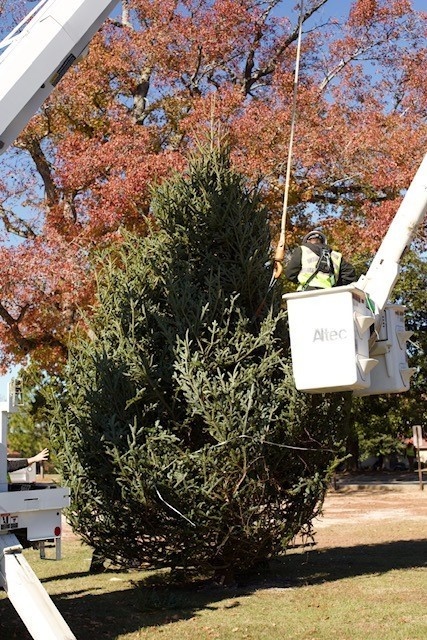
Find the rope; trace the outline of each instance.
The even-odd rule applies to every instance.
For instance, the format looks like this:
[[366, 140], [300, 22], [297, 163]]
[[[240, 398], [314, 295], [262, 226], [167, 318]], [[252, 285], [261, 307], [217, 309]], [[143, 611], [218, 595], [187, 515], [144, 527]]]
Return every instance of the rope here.
[[196, 528], [196, 524], [193, 522], [187, 517], [177, 509], [167, 502], [162, 496], [157, 488], [158, 487], [154, 487], [157, 494], [157, 495], [162, 502], [173, 511], [180, 516], [185, 520], [191, 525]]
[[286, 173], [284, 197], [282, 214], [281, 229], [279, 240], [276, 250], [274, 261], [273, 276], [276, 280], [279, 278], [283, 270], [283, 262], [285, 250], [285, 239], [287, 211], [289, 192], [291, 167], [297, 107], [297, 98], [299, 78], [299, 72], [301, 53], [302, 31], [304, 4], [303, 0], [301, 0], [300, 7], [299, 25], [298, 34], [296, 59], [293, 89], [293, 98], [291, 116], [291, 123]]

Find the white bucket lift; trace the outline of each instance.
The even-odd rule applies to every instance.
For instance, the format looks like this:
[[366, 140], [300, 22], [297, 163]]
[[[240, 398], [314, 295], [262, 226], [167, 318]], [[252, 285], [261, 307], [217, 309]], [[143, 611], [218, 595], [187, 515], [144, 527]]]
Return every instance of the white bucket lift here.
[[43, 103], [73, 63], [84, 54], [88, 44], [101, 25], [118, 3], [118, 0], [41, 0], [24, 19], [0, 44], [0, 49], [6, 49], [0, 56], [0, 108], [2, 115], [0, 126], [0, 154], [4, 152], [14, 141], [37, 110]]
[[387, 305], [381, 315], [381, 324], [379, 330], [374, 329], [375, 317], [367, 294], [353, 285], [343, 287], [288, 294], [284, 296], [287, 303], [293, 371], [296, 389], [311, 393], [325, 393], [352, 390], [356, 396], [404, 392], [409, 389], [410, 379], [415, 370], [407, 366], [406, 342], [412, 333], [405, 330], [403, 305]]
[[405, 307], [397, 304], [387, 304], [381, 316], [381, 324], [377, 332], [377, 338], [373, 343], [370, 349], [371, 356], [377, 360], [378, 364], [371, 373], [371, 383], [368, 389], [356, 389], [354, 395], [360, 396], [377, 394], [398, 393], [409, 391], [411, 377], [417, 370], [408, 366], [406, 343], [413, 333], [405, 329]]
[[77, 640], [65, 621], [60, 614], [23, 555], [22, 548], [14, 534], [1, 534], [0, 539], [0, 583], [7, 593], [9, 598], [34, 640]]
[[293, 370], [296, 389], [312, 393], [322, 393], [355, 389], [366, 389], [370, 387], [370, 372], [377, 365], [377, 361], [369, 356], [369, 346], [370, 330], [374, 323], [374, 315], [367, 305], [365, 292], [350, 285], [331, 289], [292, 293], [284, 296], [287, 301]]
[[[73, 63], [85, 53], [88, 43], [117, 4], [119, 0], [40, 0], [37, 4], [0, 44], [0, 155], [7, 150]], [[35, 640], [75, 640], [74, 636], [22, 556], [22, 549], [15, 532], [30, 542], [38, 542], [41, 546], [44, 540], [55, 539], [60, 541], [61, 509], [69, 505], [69, 489], [53, 486], [37, 486], [30, 482], [22, 483], [21, 491], [9, 490], [19, 488], [19, 483], [7, 484], [7, 430], [8, 414], [14, 407], [10, 393], [8, 401], [0, 406], [0, 586], [6, 590], [12, 603]]]

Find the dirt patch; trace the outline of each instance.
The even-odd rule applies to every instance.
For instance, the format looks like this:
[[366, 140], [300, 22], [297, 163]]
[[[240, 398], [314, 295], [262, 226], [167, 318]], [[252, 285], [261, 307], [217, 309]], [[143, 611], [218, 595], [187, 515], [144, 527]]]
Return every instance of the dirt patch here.
[[[425, 539], [427, 528], [427, 490], [422, 491], [415, 487], [410, 491], [394, 491], [387, 488], [380, 490], [378, 488], [359, 490], [348, 488], [344, 491], [329, 491], [323, 506], [323, 515], [314, 521], [315, 541], [319, 547], [344, 546], [352, 546], [358, 544], [372, 544], [379, 541], [416, 540]], [[360, 524], [364, 525], [361, 530]]]
[[427, 491], [416, 490], [408, 491], [392, 491], [385, 489], [381, 491], [377, 489], [351, 490], [342, 491], [332, 491], [328, 493], [323, 508], [323, 516], [316, 521], [318, 527], [323, 526], [331, 526], [338, 523], [350, 521], [360, 523], [367, 520], [402, 520], [415, 519], [427, 520]]

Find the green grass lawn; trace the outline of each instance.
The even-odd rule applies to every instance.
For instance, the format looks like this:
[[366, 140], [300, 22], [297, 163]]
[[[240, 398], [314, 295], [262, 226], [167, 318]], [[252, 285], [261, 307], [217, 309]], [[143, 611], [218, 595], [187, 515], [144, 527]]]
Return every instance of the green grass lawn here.
[[[110, 570], [97, 576], [88, 574], [91, 550], [75, 540], [63, 541], [63, 560], [40, 560], [36, 551], [27, 549], [25, 555], [78, 640], [135, 640], [139, 639], [192, 640], [423, 640], [427, 637], [427, 539], [422, 535], [426, 521], [399, 523], [398, 531], [399, 539], [387, 538], [387, 533], [394, 525], [393, 521], [382, 522], [383, 542], [376, 522], [365, 522], [351, 526], [351, 546], [343, 544], [346, 528], [337, 524], [337, 545], [319, 546], [307, 550], [295, 549], [282, 558], [272, 561], [268, 570], [248, 577], [237, 586], [230, 588], [220, 588], [204, 583], [182, 586], [170, 584], [168, 572], [149, 573]], [[29, 640], [29, 636], [5, 594], [0, 593], [0, 640]], [[329, 527], [328, 540], [334, 537]]]

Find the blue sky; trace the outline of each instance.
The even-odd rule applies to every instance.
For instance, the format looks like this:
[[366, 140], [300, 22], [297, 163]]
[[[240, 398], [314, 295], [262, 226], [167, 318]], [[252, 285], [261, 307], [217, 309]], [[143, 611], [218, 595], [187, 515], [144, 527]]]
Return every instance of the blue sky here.
[[[329, 14], [342, 15], [348, 13], [349, 8], [353, 0], [329, 0], [325, 6], [325, 10], [327, 10]], [[425, 0], [412, 0], [412, 6], [417, 10], [422, 10], [427, 11], [427, 5]]]

